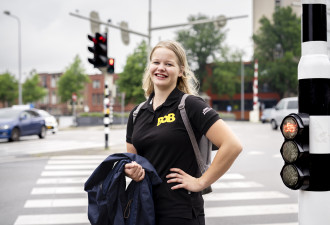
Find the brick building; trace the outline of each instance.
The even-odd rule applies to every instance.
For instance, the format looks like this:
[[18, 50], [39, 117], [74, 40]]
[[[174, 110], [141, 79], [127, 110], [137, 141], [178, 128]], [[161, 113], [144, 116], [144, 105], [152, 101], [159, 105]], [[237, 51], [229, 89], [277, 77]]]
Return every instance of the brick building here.
[[[42, 73], [38, 75], [40, 75], [41, 85], [47, 90], [47, 94], [42, 100], [37, 102], [35, 105], [36, 108], [44, 109], [54, 115], [72, 115], [72, 102], [65, 103], [61, 103], [60, 98], [57, 92], [57, 82], [62, 73]], [[100, 74], [95, 74], [93, 75], [89, 75], [90, 81], [91, 82], [87, 83], [80, 98], [76, 100], [76, 113], [85, 112], [103, 112], [104, 90], [104, 75]], [[114, 112], [121, 112], [121, 93], [116, 93], [116, 97], [114, 103]], [[124, 111], [130, 111], [134, 106], [130, 104], [125, 107]], [[118, 79], [118, 74], [113, 74], [114, 82]]]

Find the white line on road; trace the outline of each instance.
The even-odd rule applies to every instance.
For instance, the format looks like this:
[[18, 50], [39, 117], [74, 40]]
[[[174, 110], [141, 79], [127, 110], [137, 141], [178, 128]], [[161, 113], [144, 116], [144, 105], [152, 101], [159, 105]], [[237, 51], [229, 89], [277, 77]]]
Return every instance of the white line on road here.
[[219, 217], [242, 216], [251, 216], [260, 215], [281, 214], [287, 214], [298, 213], [298, 205], [296, 204], [279, 204], [275, 205], [254, 205], [242, 206], [220, 207], [211, 207], [205, 208], [205, 213], [206, 217], [210, 218]]
[[288, 196], [279, 192], [275, 191], [267, 191], [263, 192], [259, 191], [261, 192], [244, 192], [224, 193], [212, 193], [203, 197], [205, 201], [219, 201], [238, 200], [242, 200], [261, 199], [271, 199], [288, 198]]
[[275, 224], [249, 224], [252, 225], [298, 225], [298, 223], [277, 223]]
[[48, 164], [69, 164], [67, 165], [76, 164], [99, 164], [103, 161], [97, 160], [85, 160], [81, 159], [73, 160], [52, 160], [52, 159], [48, 161]]
[[246, 154], [253, 155], [264, 155], [265, 153], [261, 151], [250, 151]]
[[76, 207], [87, 206], [88, 204], [88, 200], [85, 198], [67, 198], [65, 199], [45, 199], [31, 200], [27, 200], [24, 206], [26, 208], [36, 208], [55, 207]]
[[51, 194], [79, 194], [86, 193], [83, 187], [79, 186], [80, 187], [53, 187], [37, 188], [33, 188], [31, 192], [32, 195], [36, 195]]
[[74, 160], [79, 159], [97, 159], [101, 161], [107, 158], [108, 155], [65, 155], [63, 156], [52, 156], [51, 159], [57, 160], [70, 159]]
[[74, 213], [70, 214], [55, 214], [35, 215], [22, 215], [17, 218], [14, 225], [36, 225], [36, 224], [40, 225], [61, 224], [89, 224], [89, 219], [88, 221], [87, 213]]
[[237, 173], [227, 173], [223, 175], [220, 179], [221, 180], [231, 180], [242, 179], [246, 178], [242, 175]]
[[69, 178], [41, 178], [37, 180], [37, 184], [82, 184], [86, 182], [88, 178], [89, 177], [73, 177]]
[[62, 171], [43, 171], [41, 174], [41, 176], [73, 176], [90, 176], [92, 174], [93, 170], [66, 170]]
[[86, 164], [84, 165], [47, 165], [45, 166], [45, 170], [65, 170], [78, 169], [76, 170], [81, 169], [94, 169], [92, 170], [96, 169], [96, 167], [100, 164]]
[[223, 182], [219, 181], [213, 184], [212, 183], [212, 188], [215, 189], [223, 189], [240, 188], [248, 188], [263, 187], [263, 185], [255, 182], [250, 181], [240, 182]]

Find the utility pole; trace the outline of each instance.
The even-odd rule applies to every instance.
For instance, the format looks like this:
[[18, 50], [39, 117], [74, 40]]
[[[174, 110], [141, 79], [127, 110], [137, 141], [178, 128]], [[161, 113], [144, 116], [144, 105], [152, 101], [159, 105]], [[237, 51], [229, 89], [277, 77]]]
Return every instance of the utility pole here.
[[[330, 62], [327, 53], [327, 4], [326, 0], [302, 0], [302, 55], [298, 67], [299, 95], [298, 97], [299, 113], [306, 113], [310, 115], [309, 128], [309, 152], [312, 157], [311, 163], [314, 165], [310, 175], [311, 182], [314, 180], [313, 176], [320, 177], [324, 181], [320, 181], [320, 187], [308, 191], [302, 190], [299, 191], [299, 225], [315, 224], [324, 225], [330, 223], [330, 186], [329, 188], [330, 179], [328, 175], [329, 169], [330, 157]], [[321, 166], [325, 171], [320, 170], [318, 174], [313, 174], [315, 168]]]
[[328, 225], [330, 222], [330, 182], [329, 174], [330, 168], [330, 64], [329, 57], [327, 53], [327, 4], [326, 0], [302, 0], [302, 56], [298, 65], [298, 114], [291, 114], [285, 117], [281, 125], [281, 130], [285, 140], [281, 148], [281, 153], [285, 163], [281, 172], [281, 176], [284, 184], [289, 188], [295, 190], [299, 190], [299, 210], [298, 217], [299, 225], [309, 225], [313, 224], [322, 225]]
[[23, 103], [22, 98], [22, 86], [21, 69], [21, 25], [20, 20], [17, 16], [13, 15], [8, 11], [4, 11], [4, 15], [5, 14], [12, 17], [16, 19], [18, 23], [18, 68], [19, 66], [18, 70], [19, 74], [17, 75], [19, 76], [18, 81], [18, 90], [19, 94], [18, 103], [20, 105]]

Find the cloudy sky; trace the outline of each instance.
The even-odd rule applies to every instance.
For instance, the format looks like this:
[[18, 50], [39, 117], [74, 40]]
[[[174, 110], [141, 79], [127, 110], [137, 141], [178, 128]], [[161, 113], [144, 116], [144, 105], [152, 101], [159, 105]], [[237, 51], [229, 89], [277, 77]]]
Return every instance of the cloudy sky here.
[[[97, 11], [101, 21], [107, 22], [110, 18], [115, 26], [122, 21], [126, 21], [130, 29], [147, 35], [148, 23], [148, 11], [149, 0], [28, 0], [1, 0], [0, 7], [1, 11], [0, 16], [0, 74], [7, 71], [17, 76], [18, 72], [18, 24], [17, 20], [4, 14], [3, 11], [9, 11], [13, 15], [19, 17], [21, 24], [22, 76], [24, 80], [33, 68], [39, 73], [47, 73], [62, 72], [72, 63], [75, 56], [79, 55], [88, 74], [100, 73], [97, 69], [93, 69], [92, 65], [88, 63], [87, 58], [93, 56], [86, 48], [92, 43], [86, 38], [91, 32], [90, 22], [70, 15], [70, 11], [88, 17], [91, 11]], [[152, 27], [169, 25], [187, 22], [188, 15], [202, 14], [213, 18], [222, 15], [228, 17], [248, 15], [248, 18], [229, 20], [224, 28], [227, 32], [226, 44], [235, 49], [244, 49], [246, 60], [250, 59], [252, 52], [252, 0], [160, 0], [152, 0]], [[144, 38], [131, 33], [129, 46], [122, 43], [120, 31], [114, 28], [109, 28], [108, 45], [108, 56], [116, 58], [116, 73], [120, 73], [123, 69], [127, 56], [131, 53]], [[156, 44], [159, 40], [174, 39], [176, 31], [183, 28], [172, 28], [152, 32], [152, 45]], [[105, 26], [101, 26], [101, 31], [105, 31]]]

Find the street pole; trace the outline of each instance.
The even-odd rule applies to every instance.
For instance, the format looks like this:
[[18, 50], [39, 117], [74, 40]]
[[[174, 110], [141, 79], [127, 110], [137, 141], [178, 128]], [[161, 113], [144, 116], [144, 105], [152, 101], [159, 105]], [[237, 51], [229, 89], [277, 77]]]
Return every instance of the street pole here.
[[244, 120], [245, 116], [244, 115], [245, 110], [244, 89], [244, 63], [241, 55], [241, 120]]
[[151, 29], [152, 13], [151, 9], [152, 5], [152, 0], [149, 0], [149, 5], [148, 20], [148, 49], [149, 47], [148, 52], [152, 51], [151, 50]]
[[104, 111], [104, 124], [105, 142], [105, 149], [109, 149], [108, 143], [109, 139], [110, 127], [109, 128], [110, 122], [110, 98], [109, 100], [110, 91], [109, 84], [108, 80], [106, 76], [106, 71], [104, 74]]
[[258, 91], [258, 61], [259, 60], [255, 59], [254, 66], [254, 72], [253, 89], [253, 109], [254, 110], [250, 111], [249, 115], [250, 119], [249, 117], [250, 122], [259, 122], [259, 108]]
[[[298, 69], [298, 77], [299, 89], [298, 99], [299, 113], [304, 113], [309, 115], [309, 153], [314, 160], [313, 168], [323, 167], [326, 168], [324, 164], [329, 165], [330, 147], [330, 63], [327, 51], [327, 13], [326, 0], [302, 0], [302, 56], [299, 62]], [[299, 190], [299, 213], [298, 215], [299, 225], [309, 225], [314, 224], [323, 225], [330, 224], [330, 188], [325, 185], [324, 190]], [[325, 171], [320, 171], [324, 174], [314, 174], [310, 170], [310, 186], [314, 178], [322, 177], [323, 184], [329, 184], [329, 170]]]
[[20, 20], [17, 16], [13, 15], [8, 11], [4, 11], [4, 15], [5, 14], [12, 17], [16, 19], [18, 23], [18, 69], [19, 74], [18, 83], [18, 90], [19, 94], [18, 103], [20, 106], [22, 103], [22, 91], [21, 74], [21, 25]]

